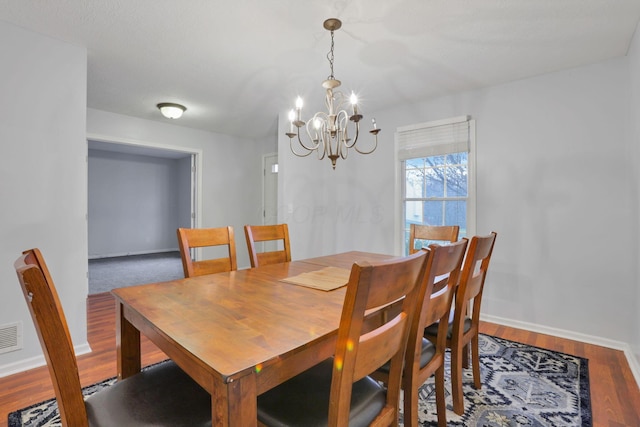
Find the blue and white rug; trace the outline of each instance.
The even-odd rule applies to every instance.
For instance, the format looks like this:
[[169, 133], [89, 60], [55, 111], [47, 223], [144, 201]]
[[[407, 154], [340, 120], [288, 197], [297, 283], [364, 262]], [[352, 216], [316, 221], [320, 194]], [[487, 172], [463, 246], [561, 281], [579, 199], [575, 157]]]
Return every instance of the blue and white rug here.
[[[453, 412], [450, 391], [450, 355], [447, 351], [445, 368], [447, 419], [447, 426], [464, 426], [501, 427], [514, 426], [592, 427], [588, 364], [587, 359], [552, 351], [486, 335], [480, 335], [479, 344], [482, 389], [475, 390], [471, 368], [463, 369], [464, 415], [460, 416]], [[434, 380], [432, 376], [421, 388], [419, 396], [419, 417], [421, 426], [437, 426]]]
[[[471, 369], [464, 369], [465, 414], [460, 417], [453, 412], [449, 385], [447, 381], [447, 426], [518, 427], [570, 427], [592, 427], [589, 387], [588, 364], [586, 359], [481, 334], [480, 342], [482, 389], [476, 390], [473, 386]], [[9, 414], [8, 427], [61, 427], [56, 401], [52, 399]], [[420, 425], [424, 427], [437, 425], [433, 377], [420, 388]], [[114, 377], [83, 389], [84, 395], [89, 395], [116, 382]], [[448, 382], [450, 377], [449, 358], [447, 353], [446, 377]]]
[[[56, 399], [51, 399], [46, 401], [38, 403], [18, 411], [13, 412], [8, 415], [8, 427], [62, 427], [61, 423]], [[85, 397], [90, 395], [98, 391], [115, 383], [117, 379], [114, 377], [83, 388], [83, 393]]]

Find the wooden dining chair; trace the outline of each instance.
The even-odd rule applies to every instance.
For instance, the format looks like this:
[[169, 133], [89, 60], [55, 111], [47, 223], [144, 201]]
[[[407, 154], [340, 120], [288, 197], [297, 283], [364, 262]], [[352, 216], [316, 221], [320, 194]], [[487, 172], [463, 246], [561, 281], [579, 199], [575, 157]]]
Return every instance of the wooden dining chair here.
[[169, 361], [147, 368], [140, 373], [99, 391], [84, 400], [79, 379], [78, 366], [64, 313], [55, 287], [42, 255], [38, 249], [30, 249], [18, 258], [14, 265], [46, 359], [57, 401], [62, 425], [72, 427], [99, 426], [132, 426], [143, 425], [166, 426], [211, 426], [211, 396], [188, 376], [174, 363]]
[[[419, 250], [424, 246], [424, 241], [432, 243], [448, 242], [452, 243], [458, 241], [459, 231], [459, 226], [455, 225], [451, 226], [438, 226], [426, 225], [410, 224], [409, 253], [414, 253]], [[419, 247], [415, 247], [417, 243]]]
[[[185, 277], [192, 277], [204, 275], [237, 270], [235, 238], [233, 227], [227, 226], [225, 227], [188, 229], [190, 228], [177, 228], [177, 235]], [[191, 258], [191, 248], [214, 247], [217, 246], [227, 246], [227, 257], [195, 261]]]
[[[264, 265], [287, 262], [291, 262], [291, 253], [288, 229], [287, 223], [282, 224], [270, 225], [245, 225], [244, 228], [248, 251], [251, 264], [251, 267], [256, 267]], [[256, 247], [256, 244], [262, 242], [273, 242], [279, 246], [275, 251], [269, 251], [259, 252]]]
[[[451, 350], [451, 376], [453, 403], [454, 412], [460, 415], [464, 413], [464, 396], [462, 388], [462, 367], [469, 368], [469, 343], [471, 348], [474, 385], [475, 389], [481, 389], [479, 358], [479, 343], [478, 338], [481, 302], [485, 280], [497, 234], [493, 232], [486, 236], [475, 236], [471, 239], [461, 272], [458, 286], [455, 294], [454, 313], [453, 320], [447, 325], [446, 344]], [[438, 324], [432, 324], [425, 329], [425, 335], [431, 342], [439, 341], [443, 324], [447, 324], [442, 321]]]
[[[258, 397], [258, 420], [260, 425], [273, 426], [386, 426], [398, 424], [400, 384], [408, 331], [413, 317], [427, 253], [423, 251], [410, 256], [376, 263], [355, 263], [352, 267], [343, 307], [334, 357], [326, 360], [263, 394]], [[366, 311], [389, 304], [402, 298], [402, 308], [396, 316], [390, 317], [386, 322], [369, 326]], [[368, 375], [372, 372], [390, 360], [389, 377], [386, 388]]]
[[[447, 323], [455, 290], [468, 241], [464, 238], [454, 243], [443, 246], [433, 244], [423, 250], [429, 253], [422, 282], [419, 288], [417, 309], [410, 329], [402, 386], [404, 393], [404, 427], [418, 427], [418, 398], [420, 386], [430, 377], [435, 374], [436, 407], [439, 427], [446, 427], [445, 374], [444, 366], [446, 346]], [[437, 321], [443, 321], [444, 327], [438, 331], [438, 339], [433, 343], [423, 337], [425, 327]], [[389, 379], [389, 365], [385, 365], [372, 376], [386, 384]], [[440, 289], [434, 292], [434, 286], [437, 282]]]

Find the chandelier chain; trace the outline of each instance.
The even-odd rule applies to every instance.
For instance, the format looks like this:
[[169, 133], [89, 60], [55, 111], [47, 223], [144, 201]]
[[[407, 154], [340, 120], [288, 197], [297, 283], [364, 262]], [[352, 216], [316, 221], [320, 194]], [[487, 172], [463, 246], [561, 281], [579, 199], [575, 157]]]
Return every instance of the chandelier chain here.
[[329, 62], [330, 66], [330, 75], [328, 78], [329, 80], [333, 80], [335, 79], [334, 74], [334, 32], [332, 29], [331, 34], [331, 44], [329, 53], [327, 54], [327, 58]]

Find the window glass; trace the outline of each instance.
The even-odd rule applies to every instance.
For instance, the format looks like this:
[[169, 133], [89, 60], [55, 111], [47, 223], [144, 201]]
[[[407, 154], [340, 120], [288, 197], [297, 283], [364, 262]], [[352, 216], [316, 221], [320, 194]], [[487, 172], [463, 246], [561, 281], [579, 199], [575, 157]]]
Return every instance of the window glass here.
[[409, 159], [404, 161], [404, 182], [405, 192], [404, 205], [405, 221], [404, 225], [405, 239], [405, 253], [408, 253], [409, 228], [411, 224], [438, 225], [460, 225], [460, 237], [466, 236], [467, 225], [468, 171], [468, 152], [458, 152], [441, 155]]
[[416, 159], [408, 159], [406, 162], [406, 167], [407, 169], [414, 168], [423, 168], [424, 166], [424, 158], [418, 158]]

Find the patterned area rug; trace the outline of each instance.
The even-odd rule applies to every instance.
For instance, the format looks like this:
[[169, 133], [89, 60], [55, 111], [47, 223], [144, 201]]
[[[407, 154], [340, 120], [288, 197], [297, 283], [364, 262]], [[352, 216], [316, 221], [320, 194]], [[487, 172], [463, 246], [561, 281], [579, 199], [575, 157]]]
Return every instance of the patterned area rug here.
[[[588, 371], [588, 363], [585, 359], [490, 336], [480, 335], [482, 389], [474, 390], [471, 369], [464, 370], [465, 413], [461, 417], [453, 412], [449, 386], [447, 382], [447, 420], [449, 426], [505, 427], [509, 426], [592, 427]], [[60, 427], [56, 401], [52, 399], [9, 414], [8, 427]], [[435, 393], [432, 377], [420, 389], [420, 426], [437, 426], [435, 409]], [[84, 394], [89, 395], [115, 382], [113, 378], [83, 389]], [[450, 378], [449, 357], [447, 353], [446, 379]]]
[[[500, 427], [515, 426], [592, 427], [590, 394], [587, 359], [535, 347], [487, 335], [480, 335], [479, 346], [482, 389], [474, 389], [471, 369], [463, 369], [464, 415], [460, 416], [453, 412], [450, 391], [450, 355], [448, 351], [445, 365], [447, 420], [447, 426], [465, 426]], [[433, 377], [420, 387], [419, 416], [421, 426], [437, 426], [434, 381]]]
[[[38, 403], [18, 411], [13, 412], [8, 415], [8, 427], [62, 427], [59, 415], [57, 402], [54, 398], [46, 401]], [[88, 396], [102, 389], [111, 385], [116, 382], [116, 378], [114, 377], [83, 388], [83, 395]]]

